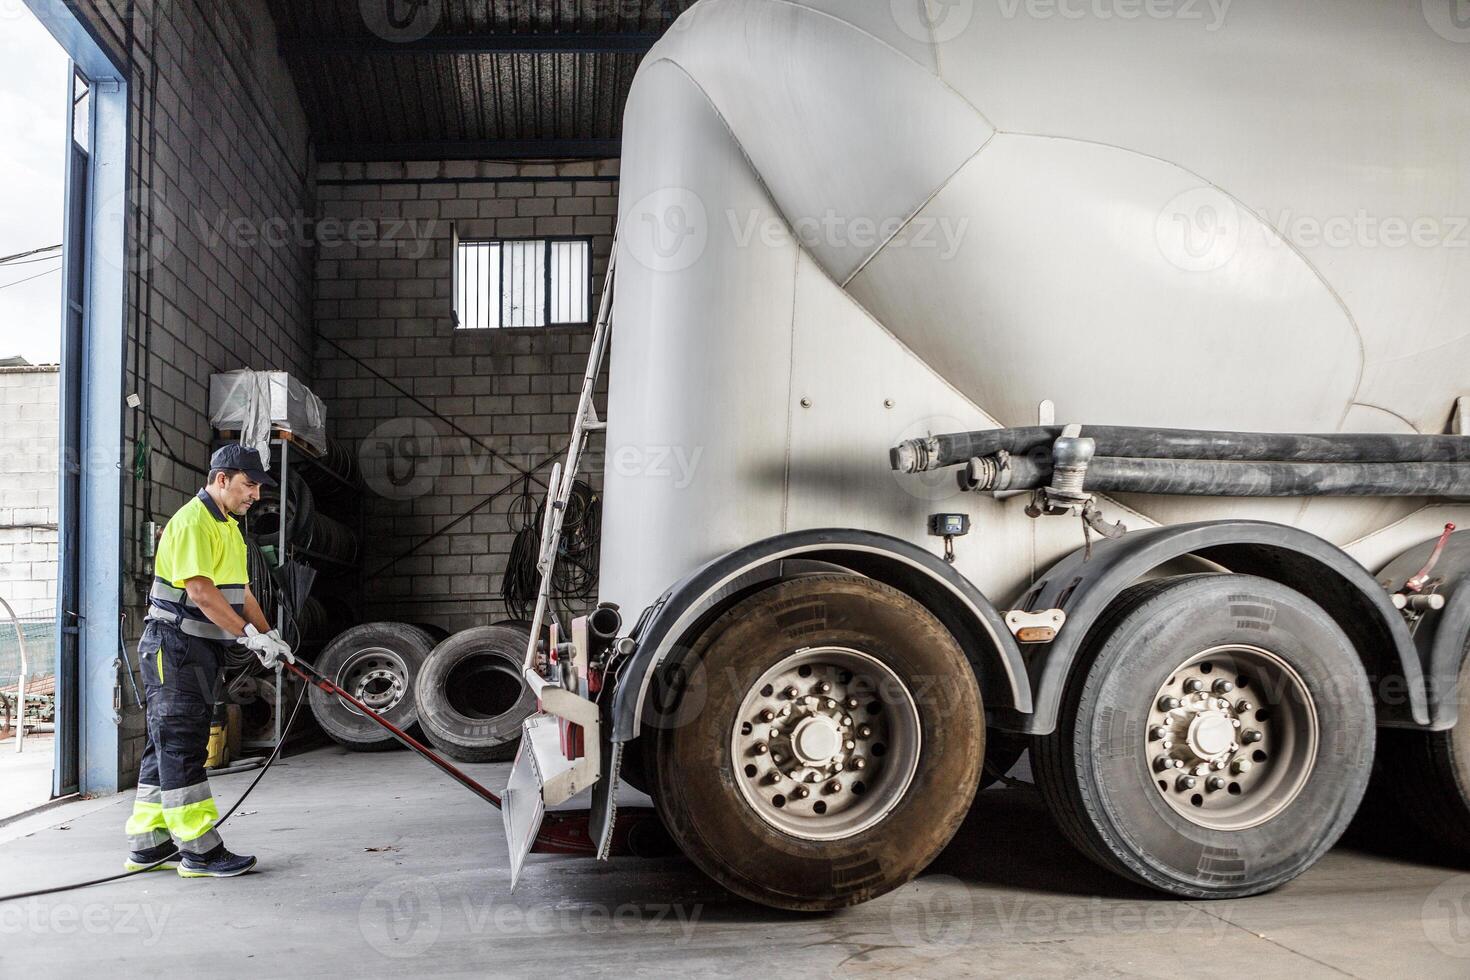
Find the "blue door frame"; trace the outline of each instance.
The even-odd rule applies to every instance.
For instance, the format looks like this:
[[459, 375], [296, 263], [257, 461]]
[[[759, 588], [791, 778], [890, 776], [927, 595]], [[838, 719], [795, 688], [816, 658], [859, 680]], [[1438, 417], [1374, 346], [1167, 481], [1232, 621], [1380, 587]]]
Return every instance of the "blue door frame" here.
[[105, 49], [63, 0], [26, 0], [26, 4], [67, 53], [88, 89], [85, 153], [74, 140], [77, 117], [68, 98], [67, 224], [63, 252], [63, 295], [59, 555], [56, 756], [53, 796], [118, 792], [120, 731], [118, 654], [121, 643], [123, 424], [125, 322], [128, 87], [120, 58]]

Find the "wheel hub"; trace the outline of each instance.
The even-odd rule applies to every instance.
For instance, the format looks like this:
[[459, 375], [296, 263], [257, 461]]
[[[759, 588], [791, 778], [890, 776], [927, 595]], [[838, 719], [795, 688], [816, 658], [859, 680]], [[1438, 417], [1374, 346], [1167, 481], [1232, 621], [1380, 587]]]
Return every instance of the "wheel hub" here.
[[739, 791], [760, 817], [787, 834], [808, 839], [832, 840], [857, 834], [882, 818], [903, 796], [917, 768], [920, 734], [916, 705], [908, 689], [884, 663], [859, 651], [835, 647], [801, 649], [778, 663], [759, 678], [746, 695], [734, 721], [731, 750]]
[[[385, 712], [397, 706], [408, 693], [408, 672], [406, 664], [398, 654], [383, 648], [374, 647], [362, 649], [342, 664], [333, 680], [336, 685], [375, 712]], [[339, 697], [338, 701], [355, 714], [360, 714], [357, 708]]]
[[1154, 783], [1167, 805], [1194, 823], [1219, 830], [1240, 830], [1261, 824], [1280, 813], [1293, 800], [1313, 768], [1318, 737], [1315, 707], [1304, 682], [1286, 662], [1265, 649], [1243, 645], [1212, 648], [1191, 658], [1174, 671], [1154, 695], [1143, 748]]

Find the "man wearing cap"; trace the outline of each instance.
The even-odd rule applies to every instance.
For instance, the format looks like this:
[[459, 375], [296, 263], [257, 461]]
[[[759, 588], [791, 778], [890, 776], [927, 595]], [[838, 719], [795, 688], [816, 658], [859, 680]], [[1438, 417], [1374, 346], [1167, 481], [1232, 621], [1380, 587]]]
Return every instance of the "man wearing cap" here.
[[133, 811], [126, 826], [131, 852], [124, 866], [129, 871], [175, 868], [182, 877], [227, 877], [245, 873], [255, 866], [255, 857], [229, 853], [214, 827], [220, 816], [204, 770], [214, 701], [221, 675], [220, 656], [225, 644], [242, 644], [257, 655], [266, 668], [294, 659], [288, 646], [271, 627], [248, 585], [246, 545], [234, 515], [243, 515], [260, 497], [261, 486], [274, 486], [255, 450], [231, 443], [212, 455], [206, 486], [169, 519], [157, 548], [147, 619], [139, 649], [147, 701], [147, 736]]

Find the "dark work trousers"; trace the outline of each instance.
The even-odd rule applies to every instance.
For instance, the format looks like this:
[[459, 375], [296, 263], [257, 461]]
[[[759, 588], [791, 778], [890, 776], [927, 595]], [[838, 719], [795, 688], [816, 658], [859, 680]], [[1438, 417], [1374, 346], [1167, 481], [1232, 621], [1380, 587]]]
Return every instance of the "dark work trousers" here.
[[165, 621], [149, 620], [139, 646], [141, 672], [145, 680], [147, 739], [141, 764], [134, 808], [126, 828], [131, 851], [143, 851], [172, 839], [181, 853], [205, 854], [223, 842], [214, 827], [220, 817], [205, 772], [213, 707], [222, 677], [219, 642], [187, 635]]

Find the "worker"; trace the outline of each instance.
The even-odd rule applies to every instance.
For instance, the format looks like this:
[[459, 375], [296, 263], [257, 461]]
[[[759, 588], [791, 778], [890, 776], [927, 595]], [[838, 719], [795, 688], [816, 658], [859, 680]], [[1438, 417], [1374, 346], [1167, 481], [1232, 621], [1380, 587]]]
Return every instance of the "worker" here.
[[221, 677], [221, 653], [230, 643], [246, 646], [268, 669], [281, 661], [295, 662], [289, 647], [267, 620], [248, 583], [246, 544], [236, 519], [259, 500], [262, 487], [277, 485], [266, 473], [258, 451], [230, 443], [212, 454], [206, 485], [169, 519], [156, 549], [154, 582], [149, 595], [147, 620], [138, 651], [146, 689], [146, 741], [133, 810], [126, 827], [130, 848], [127, 871], [174, 869], [183, 877], [229, 877], [246, 873], [256, 865], [255, 857], [228, 852], [215, 826], [220, 816], [204, 770], [213, 710]]

